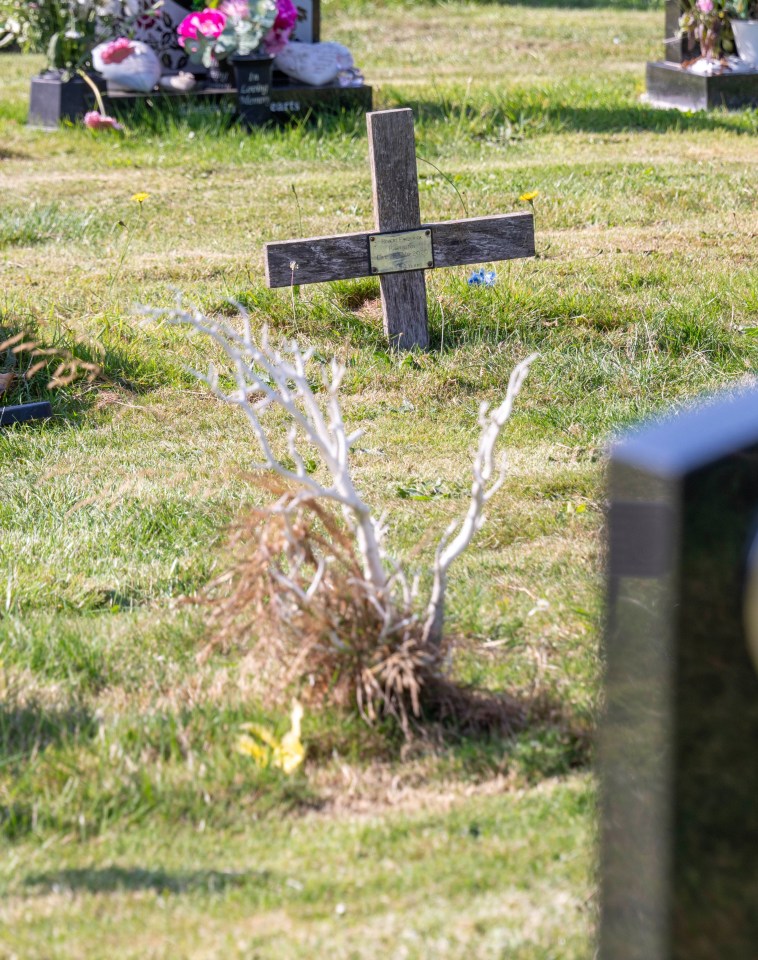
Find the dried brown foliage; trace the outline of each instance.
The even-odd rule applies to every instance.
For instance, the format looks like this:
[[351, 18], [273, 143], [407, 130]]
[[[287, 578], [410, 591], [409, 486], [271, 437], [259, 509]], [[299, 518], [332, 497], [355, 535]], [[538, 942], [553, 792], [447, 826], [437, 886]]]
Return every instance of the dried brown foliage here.
[[280, 496], [275, 510], [251, 511], [232, 531], [229, 548], [236, 561], [230, 572], [211, 583], [204, 601], [211, 604], [213, 638], [199, 656], [204, 660], [213, 650], [234, 648], [246, 651], [261, 682], [260, 690], [276, 701], [286, 697], [294, 686], [300, 697], [357, 710], [369, 724], [383, 717], [394, 717], [407, 737], [430, 722], [450, 722], [467, 731], [506, 731], [523, 724], [526, 712], [517, 701], [455, 685], [445, 673], [446, 649], [423, 641], [423, 625], [411, 610], [396, 607], [387, 597], [377, 597], [365, 579], [350, 530], [346, 531], [336, 513], [317, 499], [296, 502], [291, 494], [269, 483], [269, 491]]
[[12, 372], [8, 372], [6, 373], [0, 373], [0, 396], [7, 392], [9, 392], [13, 384], [16, 375]]
[[11, 355], [14, 365], [18, 357], [26, 353], [32, 361], [22, 377], [28, 381], [37, 373], [48, 366], [53, 361], [57, 359], [58, 363], [47, 385], [50, 390], [69, 385], [82, 375], [89, 383], [101, 372], [98, 365], [74, 356], [68, 349], [52, 347], [44, 347], [38, 342], [29, 338], [22, 331], [0, 343], [0, 352], [6, 351]]

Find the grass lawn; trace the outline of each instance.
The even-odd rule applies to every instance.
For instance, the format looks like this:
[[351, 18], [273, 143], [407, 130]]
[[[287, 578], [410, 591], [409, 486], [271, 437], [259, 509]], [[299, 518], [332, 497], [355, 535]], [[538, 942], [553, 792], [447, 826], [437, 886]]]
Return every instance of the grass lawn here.
[[[211, 111], [146, 115], [121, 139], [69, 128], [50, 133], [25, 128], [28, 82], [41, 57], [0, 54], [0, 338], [20, 332], [100, 364], [101, 376], [54, 392], [55, 420], [0, 433], [0, 958], [311, 958], [590, 958], [595, 921], [595, 790], [590, 744], [599, 703], [605, 445], [624, 424], [718, 386], [754, 381], [758, 367], [758, 111], [687, 116], [642, 105], [644, 61], [658, 57], [663, 14], [628, 2], [575, 8], [559, 3], [381, 6], [330, 1], [322, 9], [323, 34], [351, 46], [382, 107], [412, 106], [416, 119], [422, 215], [427, 221], [524, 209], [518, 196], [536, 189], [537, 258], [498, 266], [494, 289], [468, 287], [465, 267], [428, 274], [432, 348], [426, 355], [391, 356], [384, 346], [377, 283], [370, 280], [271, 292], [263, 285], [262, 244], [271, 240], [365, 229], [372, 219], [365, 119], [348, 114], [246, 135]], [[500, 398], [512, 366], [532, 350], [540, 351], [507, 433], [511, 474], [472, 550], [452, 571], [448, 611], [457, 677], [551, 705], [512, 739], [403, 744], [328, 710], [305, 713], [307, 763], [293, 778], [257, 769], [233, 750], [237, 724], [255, 719], [286, 729], [288, 707], [264, 710], [244, 656], [217, 656], [199, 666], [194, 659], [205, 635], [202, 609], [180, 603], [224, 568], [224, 530], [240, 509], [259, 500], [244, 471], [257, 458], [249, 430], [186, 371], [214, 359], [208, 343], [136, 317], [133, 305], [167, 306], [178, 291], [208, 312], [231, 312], [230, 299], [245, 303], [254, 319], [347, 364], [343, 403], [350, 425], [367, 431], [354, 470], [369, 501], [388, 514], [391, 550], [423, 570], [437, 535], [464, 504], [479, 403]], [[47, 398], [45, 370], [13, 391], [10, 402]]]

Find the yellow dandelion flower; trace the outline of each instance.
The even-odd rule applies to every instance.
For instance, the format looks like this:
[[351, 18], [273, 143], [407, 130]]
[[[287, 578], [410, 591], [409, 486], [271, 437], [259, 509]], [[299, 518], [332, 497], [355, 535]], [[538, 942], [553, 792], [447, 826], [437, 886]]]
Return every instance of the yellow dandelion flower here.
[[532, 203], [539, 195], [539, 191], [531, 191], [523, 194], [519, 197], [519, 201], [523, 202]]
[[140, 206], [149, 198], [150, 194], [143, 192], [139, 192], [132, 195], [131, 200], [139, 204]]

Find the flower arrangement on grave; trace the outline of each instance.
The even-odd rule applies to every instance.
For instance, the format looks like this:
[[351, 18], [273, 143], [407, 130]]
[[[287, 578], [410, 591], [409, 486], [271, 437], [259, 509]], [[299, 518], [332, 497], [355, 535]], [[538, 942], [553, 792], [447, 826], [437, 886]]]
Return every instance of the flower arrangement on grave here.
[[234, 56], [246, 57], [257, 52], [272, 56], [280, 52], [286, 45], [297, 21], [297, 11], [292, 0], [221, 0], [185, 17], [177, 28], [180, 45], [187, 51], [192, 62], [211, 68], [217, 62], [227, 60]]
[[114, 84], [124, 89], [147, 93], [153, 89], [160, 79], [162, 71], [160, 60], [154, 50], [146, 43], [123, 36], [119, 36], [96, 46], [92, 52], [92, 63], [96, 71], [107, 80], [109, 84]]
[[[0, 0], [0, 21], [4, 21], [6, 31], [14, 37], [24, 50], [47, 53], [49, 68], [71, 73], [89, 65], [90, 54], [98, 39], [112, 37], [116, 29], [129, 28], [136, 16], [131, 9], [130, 0], [34, 0]], [[148, 9], [148, 14], [156, 13], [162, 0], [155, 0]]]
[[702, 56], [707, 60], [718, 60], [733, 51], [734, 45], [726, 0], [685, 0], [684, 11], [679, 22], [682, 35], [686, 37], [691, 51], [698, 43]]

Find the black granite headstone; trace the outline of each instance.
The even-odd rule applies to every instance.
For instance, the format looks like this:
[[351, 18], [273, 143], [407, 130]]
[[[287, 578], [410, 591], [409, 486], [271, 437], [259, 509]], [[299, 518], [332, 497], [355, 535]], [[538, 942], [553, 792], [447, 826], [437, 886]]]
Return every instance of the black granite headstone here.
[[606, 711], [600, 739], [602, 779], [602, 893], [600, 947], [601, 960], [754, 960], [758, 955], [758, 676], [745, 623], [745, 602], [750, 593], [749, 555], [758, 527], [758, 389], [726, 398], [641, 429], [616, 445], [611, 456], [608, 577], [609, 589], [606, 635]]
[[700, 49], [698, 44], [691, 45], [681, 33], [678, 23], [683, 11], [683, 0], [665, 0], [664, 48], [662, 61], [648, 62], [646, 66], [646, 92], [648, 100], [654, 105], [673, 107], [686, 110], [701, 110], [722, 107], [733, 109], [758, 106], [758, 70], [736, 71], [728, 69], [711, 76], [704, 76], [682, 66], [682, 63], [700, 57]]

